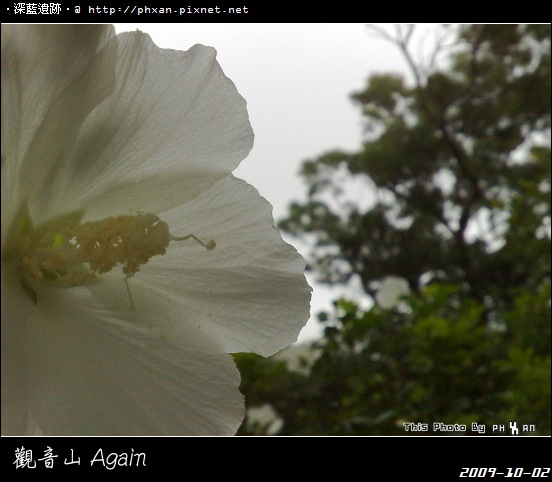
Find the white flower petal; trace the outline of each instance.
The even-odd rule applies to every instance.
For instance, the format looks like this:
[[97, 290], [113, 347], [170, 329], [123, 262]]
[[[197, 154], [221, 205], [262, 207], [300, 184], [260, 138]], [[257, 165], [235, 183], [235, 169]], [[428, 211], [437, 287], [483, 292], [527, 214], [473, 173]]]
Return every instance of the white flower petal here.
[[114, 34], [113, 28], [109, 26], [2, 25], [2, 173], [3, 189], [9, 185], [10, 199], [2, 198], [16, 210], [22, 200], [33, 191], [41, 204], [48, 204], [50, 195], [48, 189], [59, 172], [71, 150], [81, 126], [88, 115], [111, 91], [114, 85], [113, 55], [105, 55], [107, 42]]
[[[188, 329], [186, 340], [181, 340], [179, 348], [134, 326], [132, 320], [136, 313], [127, 310], [126, 319], [118, 320], [89, 295], [87, 288], [72, 288], [71, 290], [40, 291], [36, 314], [28, 320], [26, 346], [31, 391], [30, 406], [36, 422], [45, 434], [68, 435], [229, 435], [235, 433], [244, 416], [243, 398], [238, 389], [239, 375], [230, 356], [222, 353], [207, 340]], [[150, 317], [151, 324], [157, 321]]]
[[248, 154], [253, 144], [253, 134], [248, 118], [245, 101], [238, 93], [234, 85], [223, 73], [216, 60], [216, 51], [212, 48], [197, 45], [185, 52], [157, 48], [146, 33], [135, 32], [117, 35], [116, 86], [111, 96], [92, 112], [81, 130], [67, 167], [58, 178], [59, 205], [52, 210], [60, 212], [67, 203], [88, 209], [86, 215], [89, 219], [136, 210], [151, 212], [159, 212], [195, 198], [222, 177], [233, 171]]
[[17, 435], [26, 434], [28, 427], [28, 420], [27, 365], [24, 344], [25, 322], [34, 309], [32, 301], [26, 296], [21, 288], [19, 275], [13, 269], [2, 262], [1, 304], [2, 312], [1, 335], [1, 369], [2, 435]]
[[286, 244], [272, 224], [271, 206], [252, 186], [229, 175], [217, 183], [208, 192], [193, 201], [160, 216], [169, 223], [172, 234], [180, 236], [192, 233], [205, 241], [213, 239], [217, 244], [213, 251], [208, 251], [193, 240], [171, 243], [166, 255], [152, 258], [130, 282], [134, 284], [141, 281], [158, 291], [158, 296], [179, 305], [183, 321], [197, 325], [228, 352], [250, 351], [267, 356], [294, 342], [309, 316], [310, 289], [303, 274], [305, 262], [292, 246]]

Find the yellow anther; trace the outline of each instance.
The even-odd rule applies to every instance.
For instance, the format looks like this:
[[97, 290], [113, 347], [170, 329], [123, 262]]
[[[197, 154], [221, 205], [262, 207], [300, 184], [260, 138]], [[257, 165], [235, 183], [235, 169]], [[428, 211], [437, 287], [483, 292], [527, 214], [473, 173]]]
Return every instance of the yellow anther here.
[[54, 236], [53, 247], [61, 246], [61, 245], [63, 242], [63, 235], [60, 233], [55, 233]]
[[177, 237], [170, 234], [168, 224], [153, 214], [122, 215], [79, 224], [80, 214], [75, 213], [56, 219], [37, 228], [33, 227], [27, 207], [23, 206], [10, 231], [7, 248], [3, 254], [4, 260], [17, 260], [22, 271], [22, 284], [33, 292], [32, 285], [38, 282], [49, 281], [60, 287], [82, 285], [120, 265], [125, 276], [125, 282], [131, 305], [134, 306], [127, 280], [140, 270], [153, 256], [165, 254], [170, 241], [183, 241], [191, 238], [210, 251], [217, 245], [214, 241], [204, 242], [193, 234]]

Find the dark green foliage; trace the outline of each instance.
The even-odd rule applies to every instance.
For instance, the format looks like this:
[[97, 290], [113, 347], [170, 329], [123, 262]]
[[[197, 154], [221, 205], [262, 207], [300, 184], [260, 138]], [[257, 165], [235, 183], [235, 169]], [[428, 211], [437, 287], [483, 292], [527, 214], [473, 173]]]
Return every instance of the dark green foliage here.
[[[322, 315], [327, 330], [318, 345], [321, 355], [308, 376], [291, 374], [282, 363], [238, 357], [248, 405], [270, 402], [285, 422], [282, 434], [353, 435], [382, 435], [405, 434], [402, 421], [460, 423], [506, 424], [510, 420], [536, 425], [539, 434], [550, 433], [550, 25], [468, 25], [457, 28], [456, 41], [441, 65], [421, 65], [410, 55], [409, 34], [394, 39], [412, 70], [414, 84], [397, 75], [373, 75], [364, 91], [353, 95], [365, 118], [366, 136], [361, 150], [353, 153], [335, 151], [305, 162], [302, 173], [308, 187], [308, 202], [293, 205], [279, 227], [295, 235], [314, 240], [308, 266], [326, 283], [344, 283], [356, 276], [374, 301], [378, 282], [390, 274], [407, 279], [412, 294], [394, 309], [360, 309], [355, 302], [339, 300], [334, 313]], [[363, 205], [351, 195], [350, 182], [364, 182], [374, 201]]]
[[511, 310], [503, 314], [504, 319], [491, 324], [481, 324], [486, 308], [475, 299], [466, 299], [458, 286], [435, 284], [410, 297], [395, 309], [387, 310], [376, 307], [364, 312], [353, 302], [342, 300], [335, 303], [335, 319], [327, 326], [324, 338], [318, 345], [320, 353], [308, 376], [288, 372], [282, 362], [272, 365], [270, 360], [244, 355], [237, 357], [238, 364], [245, 375], [243, 388], [249, 407], [269, 402], [286, 423], [280, 435], [405, 435], [404, 422], [429, 423], [429, 434], [447, 434], [432, 431], [432, 423], [466, 424], [471, 435], [471, 423], [485, 424], [489, 435], [493, 424], [507, 424], [511, 419], [523, 424], [535, 424], [539, 435], [550, 434], [550, 312], [547, 308], [550, 292], [549, 282], [534, 297], [526, 293], [516, 298]]

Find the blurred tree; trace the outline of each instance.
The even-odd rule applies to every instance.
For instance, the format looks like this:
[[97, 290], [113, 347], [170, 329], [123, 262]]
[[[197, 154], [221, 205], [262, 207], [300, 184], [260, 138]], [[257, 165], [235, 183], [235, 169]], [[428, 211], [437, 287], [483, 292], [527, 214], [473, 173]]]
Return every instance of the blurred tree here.
[[[308, 185], [308, 200], [303, 204], [292, 204], [289, 217], [281, 222], [281, 229], [314, 241], [308, 265], [324, 283], [346, 283], [355, 276], [374, 301], [384, 278], [391, 275], [407, 279], [412, 294], [390, 310], [376, 305], [366, 312], [350, 301], [337, 301], [335, 313], [320, 315], [327, 328], [318, 346], [321, 353], [308, 378], [288, 373], [280, 363], [277, 371], [273, 361], [239, 356], [247, 404], [271, 403], [285, 422], [282, 434], [404, 434], [403, 422], [427, 422], [504, 424], [513, 419], [536, 426], [539, 433], [550, 433], [550, 25], [468, 25], [455, 28], [444, 28], [429, 59], [415, 59], [411, 53], [414, 26], [397, 27], [394, 36], [376, 27], [372, 29], [399, 47], [411, 71], [413, 83], [398, 75], [372, 75], [364, 91], [352, 95], [365, 116], [366, 139], [359, 153], [331, 152], [304, 163], [302, 173]], [[364, 206], [350, 194], [362, 182], [374, 201]]]

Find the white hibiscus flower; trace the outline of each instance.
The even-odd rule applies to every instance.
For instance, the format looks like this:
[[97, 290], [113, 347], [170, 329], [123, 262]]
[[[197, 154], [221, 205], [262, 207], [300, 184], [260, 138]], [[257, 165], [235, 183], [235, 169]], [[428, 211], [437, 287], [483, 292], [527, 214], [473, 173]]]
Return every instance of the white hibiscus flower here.
[[393, 276], [387, 276], [380, 282], [378, 290], [376, 294], [376, 301], [383, 309], [391, 309], [397, 305], [402, 297], [411, 294], [407, 280], [401, 277]]
[[284, 425], [283, 419], [281, 418], [270, 404], [264, 404], [257, 407], [251, 407], [247, 409], [245, 423], [250, 433], [268, 435], [270, 436], [277, 435], [281, 431]]
[[310, 290], [303, 275], [304, 261], [274, 230], [270, 206], [252, 187], [230, 175], [252, 147], [253, 137], [244, 100], [216, 62], [214, 49], [196, 45], [186, 52], [158, 49], [147, 35], [137, 31], [116, 36], [110, 26], [2, 26], [2, 434], [119, 435], [235, 434], [245, 414], [239, 375], [229, 353], [246, 351], [268, 356], [293, 342], [308, 318]]

